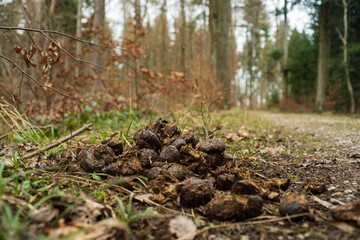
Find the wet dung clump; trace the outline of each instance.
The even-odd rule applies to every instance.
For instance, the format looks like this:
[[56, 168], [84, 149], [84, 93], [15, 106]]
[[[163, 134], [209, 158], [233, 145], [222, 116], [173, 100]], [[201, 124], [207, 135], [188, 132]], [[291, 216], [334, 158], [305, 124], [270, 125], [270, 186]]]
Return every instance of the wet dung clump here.
[[197, 150], [210, 154], [215, 153], [222, 153], [225, 151], [226, 147], [226, 146], [222, 141], [215, 139], [207, 139], [209, 140], [202, 141], [197, 144], [196, 147]]
[[176, 147], [172, 145], [171, 145], [163, 148], [159, 156], [159, 160], [163, 162], [173, 163], [174, 162], [178, 162], [180, 157], [179, 153]]
[[214, 195], [214, 190], [213, 185], [211, 181], [206, 179], [200, 179], [195, 177], [191, 177], [180, 183], [180, 201], [181, 205], [188, 207], [197, 207], [201, 205], [203, 205], [210, 201], [211, 199]]
[[151, 165], [152, 164], [158, 161], [159, 161], [159, 157], [157, 153], [154, 150], [150, 149], [142, 149], [138, 151], [137, 157], [138, 157], [140, 161], [142, 166], [146, 168], [149, 168]]
[[298, 214], [307, 212], [309, 207], [308, 201], [306, 200], [306, 196], [304, 193], [298, 192], [293, 192], [283, 198], [279, 207], [279, 212], [282, 216]]
[[115, 155], [117, 156], [122, 154], [123, 150], [123, 146], [121, 142], [113, 140], [105, 140], [101, 142], [101, 144], [109, 146], [112, 150]]
[[136, 142], [136, 146], [140, 149], [146, 148], [147, 149], [151, 149], [157, 151], [159, 151], [161, 148], [161, 143], [159, 139], [154, 133], [149, 130], [141, 130], [137, 132], [136, 132], [134, 136], [134, 141]]
[[100, 161], [94, 156], [95, 150], [93, 149], [90, 149], [86, 150], [81, 150], [78, 155], [77, 158], [80, 163], [81, 168], [90, 173], [97, 172], [101, 172], [103, 167], [105, 163], [104, 161]]
[[187, 144], [191, 144], [191, 145], [194, 149], [199, 142], [199, 138], [196, 134], [192, 133], [187, 133], [189, 134], [186, 134], [183, 138]]
[[352, 223], [360, 227], [360, 202], [351, 202], [344, 205], [336, 207], [336, 208], [331, 211], [331, 214], [334, 219], [339, 221], [343, 221], [347, 222]]
[[247, 180], [242, 180], [235, 182], [231, 188], [231, 193], [239, 195], [255, 195], [259, 194], [260, 191], [258, 185], [257, 187], [256, 183], [249, 179], [245, 179]]
[[182, 149], [180, 148], [187, 145], [187, 144], [185, 140], [181, 138], [178, 138], [174, 140], [171, 144], [173, 146], [175, 146], [178, 150]]
[[257, 196], [236, 195], [230, 194], [222, 194], [218, 195], [205, 205], [205, 214], [209, 219], [214, 220], [218, 220], [222, 221], [227, 220], [241, 220], [249, 218], [255, 217], [261, 214], [262, 212], [263, 201], [261, 197]]

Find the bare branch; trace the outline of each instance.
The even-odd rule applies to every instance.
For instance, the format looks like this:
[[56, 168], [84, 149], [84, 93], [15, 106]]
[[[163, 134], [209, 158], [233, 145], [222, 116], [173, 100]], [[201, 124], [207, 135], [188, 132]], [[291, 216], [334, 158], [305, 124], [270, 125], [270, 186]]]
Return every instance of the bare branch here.
[[107, 70], [107, 69], [97, 64], [90, 61], [85, 60], [81, 59], [78, 58], [73, 55], [63, 48], [61, 48], [63, 47], [56, 42], [56, 41], [43, 31], [41, 30], [40, 32], [53, 43], [60, 49], [73, 59], [74, 61], [79, 62], [88, 63], [86, 64], [92, 65], [103, 70]]
[[7, 90], [3, 85], [4, 84], [0, 84], [0, 88], [4, 89], [2, 90], [6, 92], [4, 93], [7, 93], [10, 97], [11, 99], [13, 97], [11, 93], [8, 91]]
[[345, 40], [338, 27], [336, 27], [336, 30], [339, 36], [339, 37], [344, 45], [345, 41]]
[[107, 45], [97, 44], [87, 41], [83, 40], [68, 34], [56, 31], [50, 30], [45, 30], [28, 28], [14, 27], [12, 27], [0, 26], [0, 29], [9, 30], [9, 31], [16, 30], [21, 30], [25, 31], [42, 33], [56, 34], [62, 36], [84, 43], [84, 44], [89, 45], [106, 48], [114, 48], [126, 50], [123, 48], [119, 48], [121, 47]]
[[19, 44], [19, 45], [23, 46], [21, 47], [25, 49], [25, 47], [24, 46], [17, 36], [12, 30], [10, 30], [12, 34], [13, 34], [16, 39], [16, 40]]
[[26, 72], [14, 62], [14, 61], [7, 57], [1, 54], [0, 53], [0, 57], [6, 60], [12, 64], [14, 66], [23, 74], [29, 78], [31, 80], [36, 83], [39, 87], [46, 88], [50, 89], [66, 97], [71, 98], [76, 100], [80, 100], [78, 98], [68, 95], [57, 89], [50, 86], [45, 85], [40, 83], [40, 82], [36, 80], [30, 75]]

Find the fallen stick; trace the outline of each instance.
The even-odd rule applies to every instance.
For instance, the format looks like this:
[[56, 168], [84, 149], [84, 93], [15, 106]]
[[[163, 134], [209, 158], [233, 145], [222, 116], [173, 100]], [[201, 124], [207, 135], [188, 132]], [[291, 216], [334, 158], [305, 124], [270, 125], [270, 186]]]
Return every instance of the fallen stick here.
[[69, 135], [65, 137], [60, 139], [53, 143], [42, 148], [31, 153], [29, 153], [23, 156], [23, 159], [26, 159], [35, 156], [44, 151], [48, 150], [57, 146], [67, 141], [81, 133], [86, 130], [91, 130], [92, 123], [84, 125], [82, 128], [81, 128], [77, 130]]
[[331, 209], [335, 208], [335, 206], [329, 202], [323, 200], [313, 195], [313, 200], [321, 205], [326, 208]]

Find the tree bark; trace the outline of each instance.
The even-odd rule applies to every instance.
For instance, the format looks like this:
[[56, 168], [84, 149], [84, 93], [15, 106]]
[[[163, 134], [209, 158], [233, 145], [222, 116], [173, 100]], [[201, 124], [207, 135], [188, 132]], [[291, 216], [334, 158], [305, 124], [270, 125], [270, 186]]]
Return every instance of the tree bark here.
[[288, 96], [288, 71], [287, 67], [288, 57], [288, 29], [287, 10], [287, 6], [288, 0], [284, 0], [284, 23], [283, 42], [283, 70], [282, 68], [283, 76], [283, 99], [286, 99]]
[[[141, 25], [141, 19], [140, 4], [140, 0], [135, 0], [135, 26], [134, 37], [134, 41], [136, 45], [139, 43], [138, 34], [139, 29], [140, 31]], [[137, 109], [139, 109], [140, 99], [139, 93], [140, 79], [138, 75], [139, 74], [135, 74], [135, 80], [134, 78], [135, 84], [135, 93], [136, 105]], [[140, 71], [140, 56], [135, 56], [135, 67], [136, 73], [139, 73]]]
[[210, 18], [212, 42], [212, 51], [214, 51], [215, 57], [215, 66], [216, 78], [217, 82], [223, 85], [224, 100], [228, 105], [230, 98], [230, 86], [231, 82], [230, 75], [229, 46], [229, 32], [231, 20], [231, 4], [230, 0], [210, 0]]
[[320, 23], [319, 42], [318, 63], [317, 78], [316, 101], [316, 107], [318, 111], [323, 111], [323, 107], [326, 95], [326, 85], [328, 81], [329, 77], [329, 71], [328, 60], [330, 57], [331, 35], [331, 13], [332, 3], [323, 0], [320, 6]]
[[[76, 31], [76, 37], [81, 38], [82, 38], [81, 24], [82, 14], [82, 0], [78, 0], [77, 13]], [[79, 58], [81, 57], [82, 50], [81, 47], [81, 42], [76, 42], [76, 57]], [[77, 79], [79, 76], [80, 65], [78, 65], [75, 70], [75, 73]]]
[[[103, 29], [104, 25], [105, 11], [105, 5], [104, 0], [95, 0], [94, 13], [94, 27], [97, 28]], [[102, 65], [101, 61], [101, 57], [100, 53], [96, 52], [94, 54], [93, 62], [98, 65]], [[96, 78], [93, 87], [93, 91], [95, 92], [99, 92], [101, 83], [99, 78]], [[100, 35], [102, 31], [100, 30], [94, 37], [94, 38], [93, 42], [96, 44], [100, 44]], [[94, 68], [94, 71], [96, 75], [97, 73], [96, 68]]]
[[181, 0], [180, 2], [181, 8], [181, 39], [182, 37], [181, 44], [181, 63], [182, 71], [184, 74], [184, 78], [186, 75], [186, 37], [185, 35], [186, 31], [186, 24], [185, 5], [185, 0]]
[[163, 0], [163, 2], [161, 8], [161, 39], [160, 37], [161, 43], [161, 47], [160, 54], [161, 58], [160, 61], [161, 65], [160, 68], [162, 73], [166, 74], [169, 70], [168, 63], [169, 65], [168, 56], [168, 51], [169, 53], [168, 44], [168, 35], [167, 16], [167, 0]]

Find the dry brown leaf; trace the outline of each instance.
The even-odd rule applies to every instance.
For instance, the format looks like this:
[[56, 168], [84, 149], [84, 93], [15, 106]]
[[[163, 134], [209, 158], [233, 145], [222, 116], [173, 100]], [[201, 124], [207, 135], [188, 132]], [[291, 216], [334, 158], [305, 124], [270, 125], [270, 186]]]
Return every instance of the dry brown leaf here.
[[234, 142], [242, 140], [242, 138], [240, 138], [237, 134], [233, 133], [229, 133], [226, 135], [226, 139], [230, 142]]
[[37, 209], [36, 209], [31, 213], [30, 218], [33, 221], [39, 222], [48, 223], [54, 219], [59, 215], [59, 209], [57, 209], [50, 205]]
[[284, 148], [283, 148], [279, 146], [275, 147], [268, 147], [263, 150], [262, 151], [262, 152], [267, 153], [272, 156], [276, 156], [274, 157], [281, 155], [282, 152], [285, 151]]
[[249, 137], [250, 133], [249, 135], [249, 129], [245, 126], [243, 125], [238, 131], [238, 133], [237, 133], [239, 137], [243, 138], [241, 139]]

